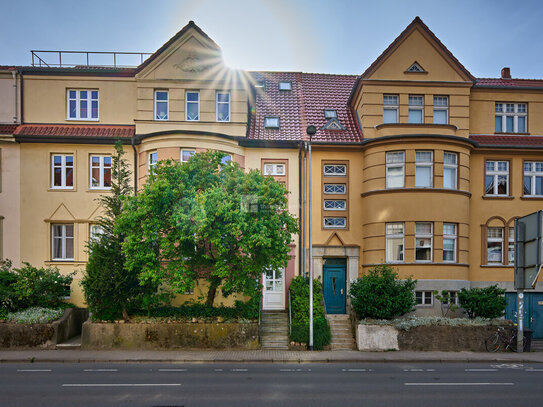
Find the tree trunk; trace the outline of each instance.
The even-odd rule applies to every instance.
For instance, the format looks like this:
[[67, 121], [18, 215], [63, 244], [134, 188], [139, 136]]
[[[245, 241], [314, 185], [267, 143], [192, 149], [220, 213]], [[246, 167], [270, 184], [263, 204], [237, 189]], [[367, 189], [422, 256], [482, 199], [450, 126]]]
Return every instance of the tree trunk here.
[[213, 305], [217, 290], [221, 282], [221, 279], [217, 277], [212, 277], [209, 281], [210, 283], [207, 298], [206, 304], [212, 306], [214, 306]]
[[129, 316], [126, 309], [124, 307], [122, 310], [122, 315], [124, 320], [127, 321], [129, 320]]

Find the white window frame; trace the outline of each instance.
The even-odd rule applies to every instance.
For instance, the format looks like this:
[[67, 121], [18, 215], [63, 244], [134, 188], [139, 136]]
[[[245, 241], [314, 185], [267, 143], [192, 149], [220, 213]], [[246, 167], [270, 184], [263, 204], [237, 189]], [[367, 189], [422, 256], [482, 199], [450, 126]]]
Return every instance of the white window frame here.
[[[416, 150], [415, 153], [415, 188], [433, 188], [433, 151], [423, 150]], [[426, 168], [430, 169], [429, 181], [429, 185], [417, 185], [417, 167]], [[423, 154], [428, 155], [429, 153], [430, 159], [429, 161], [423, 161], [419, 160], [419, 155]], [[422, 181], [419, 178], [418, 182]]]
[[[405, 151], [391, 151], [386, 153], [386, 189], [405, 188]], [[402, 180], [401, 185], [397, 186], [391, 186], [389, 182], [393, 177], [400, 177], [396, 175], [392, 177], [389, 173], [392, 168], [401, 168], [402, 174], [401, 173]], [[401, 157], [401, 161], [396, 160], [392, 157]]]
[[451, 304], [453, 305], [457, 305], [459, 304], [458, 291], [452, 290], [444, 290], [448, 293], [451, 300], [450, 302], [442, 302], [442, 305], [451, 307], [450, 306]]
[[[542, 197], [543, 193], [541, 194], [537, 194], [536, 191], [537, 190], [536, 185], [537, 178], [543, 178], [543, 161], [525, 161], [523, 165], [524, 170], [523, 187], [523, 192], [524, 196], [531, 197]], [[525, 188], [526, 182], [526, 178], [529, 178], [530, 186], [530, 190], [527, 194]], [[527, 170], [526, 168], [528, 164], [531, 167]], [[538, 166], [541, 170], [539, 171], [537, 170]]]
[[[415, 222], [415, 249], [414, 261], [418, 263], [428, 263], [433, 261], [433, 222]], [[417, 259], [417, 249], [427, 249], [430, 248], [430, 259], [424, 260]], [[421, 225], [424, 224], [430, 224], [430, 233], [417, 232], [417, 225]], [[429, 239], [430, 243], [430, 246], [419, 246], [417, 240], [419, 239]]]
[[[458, 189], [458, 154], [454, 152], [450, 152], [446, 151], [444, 153], [444, 175], [447, 170], [453, 171], [454, 175], [453, 180], [454, 184], [452, 187], [450, 186], [445, 185], [445, 175], [443, 178], [443, 188], [446, 189]], [[454, 157], [454, 163], [447, 162], [446, 156]]]
[[[231, 120], [231, 93], [227, 91], [223, 91], [219, 92], [216, 92], [216, 121], [219, 122], [230, 122]], [[219, 117], [219, 105], [227, 105], [228, 109], [228, 114], [226, 119], [221, 120]], [[227, 102], [221, 101], [219, 101], [219, 95], [227, 95], [228, 99], [228, 101]]]
[[[283, 163], [264, 163], [264, 175], [269, 176], [286, 176], [286, 165]], [[282, 170], [279, 169], [282, 168]]]
[[[334, 194], [338, 195], [342, 195], [346, 194], [346, 184], [342, 183], [332, 184], [334, 183], [325, 183], [323, 193], [329, 195], [334, 195]], [[338, 187], [342, 188], [342, 192], [338, 192]], [[330, 188], [327, 192], [327, 186], [331, 188], [331, 191]]]
[[180, 162], [183, 163], [188, 162], [188, 160], [184, 160], [183, 157], [184, 157], [184, 153], [189, 153], [190, 155], [189, 160], [196, 152], [197, 151], [190, 149], [181, 149], [180, 154]]
[[89, 229], [89, 242], [96, 241], [99, 236], [104, 234], [104, 231], [102, 227], [98, 224], [90, 224]]
[[[66, 97], [67, 103], [67, 111], [66, 120], [79, 121], [99, 121], [100, 114], [99, 111], [99, 89], [67, 89]], [[81, 117], [81, 110], [80, 106], [82, 101], [87, 101], [87, 117]], [[70, 103], [73, 99], [76, 103], [76, 117], [70, 117]], [[97, 117], [92, 119], [92, 102], [96, 101], [97, 107]], [[81, 92], [87, 92], [87, 98], [83, 99], [81, 97]], [[76, 93], [76, 97], [71, 99], [70, 95], [71, 91]], [[96, 98], [91, 97], [93, 92], [96, 92]]]
[[[167, 90], [155, 90], [154, 93], [154, 120], [159, 121], [168, 121], [169, 119], [169, 91]], [[166, 117], [160, 119], [157, 115], [158, 111], [157, 107], [159, 103], [165, 103], [166, 105]], [[166, 100], [158, 100], [157, 97], [157, 93], [165, 93], [166, 95]]]
[[347, 204], [346, 200], [342, 199], [338, 200], [332, 199], [325, 199], [324, 202], [324, 210], [329, 211], [343, 211], [347, 210]]
[[[408, 98], [408, 123], [417, 124], [424, 124], [424, 96], [422, 95], [409, 95]], [[419, 122], [412, 122], [410, 117], [409, 114], [411, 111], [420, 111], [421, 113], [421, 121]], [[417, 101], [421, 100], [422, 104], [414, 103], [411, 102]]]
[[[458, 225], [455, 223], [448, 223], [444, 222], [443, 225], [443, 263], [457, 263], [457, 257]], [[453, 260], [445, 260], [445, 240], [451, 240], [453, 243]], [[452, 233], [446, 231], [447, 226], [452, 226]]]
[[[152, 151], [148, 153], [148, 171], [151, 172], [152, 172], [153, 168], [157, 165], [158, 161], [158, 158], [157, 151]], [[155, 159], [156, 160], [152, 161], [152, 156], [155, 155]]]
[[[508, 232], [507, 259], [509, 265], [514, 265], [514, 261], [515, 241], [515, 235], [514, 226], [508, 228]], [[505, 252], [504, 255], [505, 257]]]
[[292, 82], [290, 81], [280, 81], [278, 84], [278, 90], [281, 91], [291, 91], [292, 89]]
[[[383, 123], [386, 124], [391, 124], [398, 123], [399, 119], [399, 95], [387, 94], [383, 94]], [[396, 112], [395, 113], [396, 118], [394, 122], [385, 122], [385, 111], [387, 110]]]
[[[501, 125], [502, 127], [500, 133], [526, 133], [528, 130], [527, 113], [528, 107], [527, 103], [520, 103], [500, 102], [496, 102], [495, 105], [495, 119], [501, 118]], [[513, 131], [507, 131], [507, 117], [513, 117]], [[519, 117], [523, 117], [525, 126], [524, 131], [520, 132], [518, 122]], [[497, 129], [495, 127], [495, 132], [498, 133]]]
[[[509, 196], [510, 184], [509, 180], [510, 168], [510, 162], [506, 160], [485, 160], [485, 196]], [[506, 190], [505, 194], [499, 194], [498, 192], [499, 186], [498, 182], [499, 178], [505, 176], [506, 182]], [[487, 192], [487, 176], [493, 176], [493, 183], [492, 192]], [[507, 170], [499, 170], [499, 163], [506, 163]], [[489, 170], [488, 165], [489, 163], [493, 163], [493, 169]]]
[[[75, 183], [75, 154], [51, 154], [51, 189], [61, 189], [70, 190], [74, 189]], [[55, 186], [54, 184], [55, 168], [61, 168], [61, 186]], [[70, 167], [72, 170], [72, 184], [74, 185], [68, 186], [66, 184], [66, 179], [67, 171]], [[61, 157], [61, 163], [60, 167], [55, 166], [54, 158], [59, 156]], [[66, 165], [66, 157], [72, 157], [72, 161], [73, 165], [71, 166]]]
[[264, 127], [267, 129], [279, 129], [280, 127], [280, 118], [276, 116], [270, 116], [264, 118]]
[[[72, 245], [72, 251], [75, 256], [75, 224], [71, 223], [72, 224], [51, 224], [51, 257], [53, 261], [73, 261], [74, 257], [69, 258], [66, 254], [67, 252], [67, 248], [68, 240], [71, 239]], [[62, 257], [55, 257], [55, 241], [60, 239], [61, 249], [61, 253]], [[60, 236], [55, 236], [55, 226], [60, 226], [62, 227]], [[68, 237], [66, 231], [66, 226], [72, 226], [72, 237]]]
[[[428, 290], [416, 290], [415, 293], [416, 306], [420, 307], [423, 306], [433, 306], [433, 292]], [[422, 293], [421, 298], [422, 302], [418, 304], [417, 297], [417, 293]], [[430, 299], [430, 303], [425, 302], [428, 297]]]
[[[323, 169], [323, 175], [326, 177], [346, 177], [347, 175], [347, 168], [346, 164], [324, 164]], [[344, 168], [341, 172], [340, 168]], [[327, 168], [331, 170], [327, 171]]]
[[[89, 174], [89, 188], [92, 189], [108, 190], [111, 189], [111, 186], [104, 186], [104, 180], [105, 170], [108, 168], [110, 169], [110, 172], [112, 172], [112, 168], [113, 162], [109, 163], [111, 164], [107, 168], [103, 160], [107, 157], [111, 159], [113, 158], [109, 155], [100, 155], [94, 154], [90, 156], [89, 162], [90, 160], [89, 167], [90, 165]], [[94, 168], [98, 168], [99, 174], [98, 186], [92, 186], [92, 171]], [[98, 167], [93, 166], [93, 158], [95, 157], [99, 158], [99, 163]]]
[[[449, 122], [449, 97], [447, 96], [441, 96], [435, 95], [433, 98], [433, 123], [436, 124], [448, 124]], [[435, 113], [440, 110], [440, 112], [444, 111], [445, 112], [445, 116], [446, 118], [445, 123], [437, 123], [436, 121], [436, 117]]]
[[[328, 216], [323, 218], [323, 225], [324, 229], [346, 229], [347, 223], [347, 218], [345, 217], [328, 217]], [[342, 225], [337, 222], [340, 221], [339, 223], [342, 223]]]
[[[385, 224], [385, 255], [386, 263], [405, 263], [405, 224], [402, 222], [391, 222]], [[389, 239], [402, 239], [400, 258], [402, 259], [397, 260], [392, 258], [393, 253], [390, 253], [389, 248]], [[401, 233], [397, 233], [389, 232], [389, 225], [391, 230], [394, 226], [398, 226], [401, 225]]]
[[[504, 227], [488, 227], [487, 230], [486, 242], [487, 264], [490, 265], [504, 265]], [[490, 261], [488, 257], [489, 243], [501, 243], [501, 257], [500, 261]], [[490, 230], [501, 230], [501, 237], [490, 237]]]
[[[188, 90], [185, 93], [185, 120], [188, 121], [200, 121], [200, 91]], [[196, 104], [198, 109], [197, 117], [195, 118], [189, 118], [188, 115], [188, 108], [189, 104]], [[197, 101], [189, 101], [188, 99], [188, 95], [190, 94], [194, 94], [198, 95], [198, 97]]]

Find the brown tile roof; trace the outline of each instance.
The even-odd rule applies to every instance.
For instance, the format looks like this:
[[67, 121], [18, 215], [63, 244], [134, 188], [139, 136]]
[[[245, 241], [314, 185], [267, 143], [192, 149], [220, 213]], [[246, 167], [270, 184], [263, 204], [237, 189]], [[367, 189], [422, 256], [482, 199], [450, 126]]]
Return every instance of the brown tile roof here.
[[18, 127], [13, 135], [18, 136], [38, 138], [43, 137], [44, 139], [52, 137], [67, 138], [72, 138], [77, 137], [85, 139], [100, 138], [129, 138], [133, 136], [135, 131], [135, 126], [131, 125], [92, 125], [70, 124], [59, 124], [55, 125], [49, 124], [23, 124]]
[[471, 135], [469, 139], [476, 142], [480, 147], [513, 147], [520, 148], [524, 147], [529, 148], [543, 148], [543, 136], [507, 135]]
[[476, 80], [475, 87], [485, 87], [508, 88], [543, 88], [543, 79], [519, 79], [515, 78], [511, 79], [495, 78], [477, 78]]
[[16, 124], [0, 124], [0, 134], [13, 134], [18, 125]]
[[[352, 75], [339, 75], [317, 74], [294, 72], [252, 72], [251, 74], [256, 82], [265, 81], [265, 90], [258, 88], [254, 108], [252, 112], [248, 132], [248, 139], [257, 140], [299, 141], [308, 139], [305, 128], [309, 125], [315, 125], [318, 129], [313, 141], [334, 143], [361, 142], [363, 138], [354, 115], [348, 104], [350, 94], [358, 76]], [[321, 128], [327, 123], [324, 116], [324, 109], [336, 110], [339, 121], [345, 130], [325, 130]], [[280, 118], [280, 129], [268, 129], [264, 127], [264, 119], [271, 116]], [[278, 83], [284, 81], [289, 81], [292, 85], [292, 91], [280, 91]]]

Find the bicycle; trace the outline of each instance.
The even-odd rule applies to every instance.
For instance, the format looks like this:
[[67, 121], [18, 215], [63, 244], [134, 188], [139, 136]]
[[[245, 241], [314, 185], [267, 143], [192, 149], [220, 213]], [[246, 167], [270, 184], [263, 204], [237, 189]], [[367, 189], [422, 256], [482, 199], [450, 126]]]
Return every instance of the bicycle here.
[[[495, 333], [488, 337], [485, 341], [485, 347], [488, 352], [497, 352], [503, 345], [506, 350], [517, 351], [517, 328], [510, 328], [508, 333], [504, 327], [499, 327]], [[523, 344], [523, 349], [526, 350], [527, 348], [527, 343], [524, 339]]]

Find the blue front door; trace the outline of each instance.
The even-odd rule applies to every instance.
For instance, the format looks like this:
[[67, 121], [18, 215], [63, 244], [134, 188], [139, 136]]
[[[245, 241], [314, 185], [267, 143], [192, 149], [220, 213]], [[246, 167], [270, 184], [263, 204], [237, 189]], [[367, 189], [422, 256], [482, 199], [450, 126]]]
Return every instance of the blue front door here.
[[[543, 339], [543, 293], [525, 293], [524, 302], [524, 326], [532, 330], [534, 339]], [[516, 311], [517, 309], [517, 293], [506, 293], [507, 302], [506, 315], [506, 319], [509, 319], [516, 323], [517, 319]]]
[[325, 306], [327, 314], [346, 314], [346, 266], [336, 266], [338, 265], [331, 266], [323, 265], [323, 285]]

